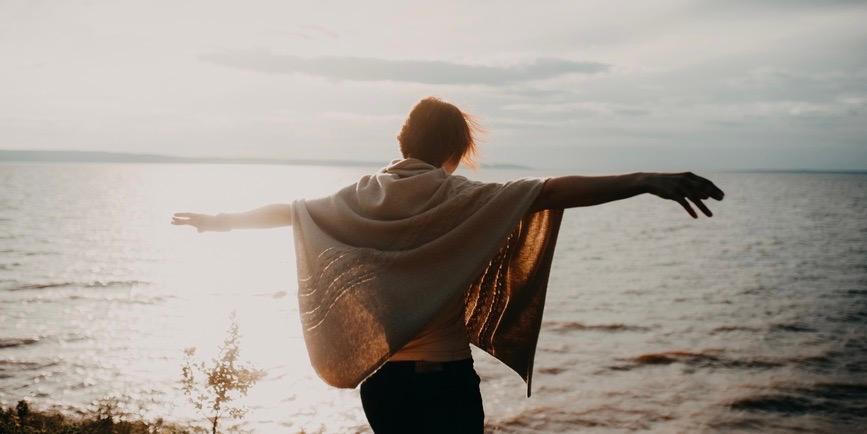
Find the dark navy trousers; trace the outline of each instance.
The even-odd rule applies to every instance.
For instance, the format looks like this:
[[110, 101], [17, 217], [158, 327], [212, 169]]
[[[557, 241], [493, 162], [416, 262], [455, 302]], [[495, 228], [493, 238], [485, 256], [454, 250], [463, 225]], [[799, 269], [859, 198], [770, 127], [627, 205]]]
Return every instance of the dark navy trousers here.
[[484, 433], [484, 411], [479, 387], [480, 379], [473, 367], [473, 359], [448, 362], [416, 362], [408, 361], [388, 362], [361, 384], [360, 393], [365, 414], [370, 425], [376, 434], [403, 433]]

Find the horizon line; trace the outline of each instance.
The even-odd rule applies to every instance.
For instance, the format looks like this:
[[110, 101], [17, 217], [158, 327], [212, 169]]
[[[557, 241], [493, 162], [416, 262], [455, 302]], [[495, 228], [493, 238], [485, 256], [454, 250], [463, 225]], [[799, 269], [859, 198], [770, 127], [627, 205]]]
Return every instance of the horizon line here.
[[[243, 164], [288, 165], [337, 166], [364, 167], [382, 167], [385, 162], [348, 159], [298, 159], [251, 157], [194, 157], [160, 154], [108, 151], [74, 150], [48, 150], [0, 149], [0, 162], [88, 163], [133, 163], [156, 164]], [[828, 173], [851, 174], [867, 174], [867, 169], [846, 169], [792, 168], [778, 168], [757, 167], [753, 168], [724, 168], [710, 169], [711, 171], [733, 173]], [[479, 163], [480, 167], [499, 169], [544, 170], [545, 168], [509, 163]], [[547, 168], [553, 170], [564, 170], [561, 168], [555, 169]]]
[[[107, 151], [73, 150], [38, 150], [0, 149], [0, 161], [37, 162], [86, 162], [127, 163], [175, 163], [198, 164], [257, 164], [347, 166], [380, 167], [389, 162], [348, 159], [321, 159], [309, 158], [299, 159], [252, 157], [195, 157], [160, 154]], [[531, 166], [508, 163], [478, 163], [482, 167], [492, 168], [537, 169]]]

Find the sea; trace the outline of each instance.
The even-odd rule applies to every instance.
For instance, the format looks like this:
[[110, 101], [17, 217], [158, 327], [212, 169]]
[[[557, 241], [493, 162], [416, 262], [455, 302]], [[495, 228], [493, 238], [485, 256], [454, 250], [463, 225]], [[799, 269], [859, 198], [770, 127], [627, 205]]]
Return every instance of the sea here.
[[[480, 377], [488, 433], [740, 433], [867, 433], [867, 174], [802, 172], [698, 172], [726, 192], [724, 201], [707, 200], [714, 217], [691, 218], [677, 203], [647, 194], [620, 201], [566, 210], [555, 249], [530, 398], [520, 377], [491, 356], [473, 347], [476, 370]], [[9, 407], [24, 399], [37, 409], [80, 415], [110, 402], [119, 417], [209, 426], [182, 388], [182, 367], [192, 360], [210, 365], [219, 354], [233, 320], [239, 329], [239, 362], [262, 371], [260, 380], [225, 405], [247, 410], [241, 418], [224, 417], [220, 425], [255, 433], [369, 432], [357, 389], [337, 389], [323, 383], [311, 368], [302, 337], [296, 298], [296, 270], [291, 227], [199, 233], [192, 227], [170, 225], [172, 212], [239, 212], [269, 204], [328, 195], [378, 167], [218, 164], [24, 163], [0, 162], [0, 406]], [[602, 174], [511, 168], [460, 169], [457, 174], [490, 183], [525, 177]]]

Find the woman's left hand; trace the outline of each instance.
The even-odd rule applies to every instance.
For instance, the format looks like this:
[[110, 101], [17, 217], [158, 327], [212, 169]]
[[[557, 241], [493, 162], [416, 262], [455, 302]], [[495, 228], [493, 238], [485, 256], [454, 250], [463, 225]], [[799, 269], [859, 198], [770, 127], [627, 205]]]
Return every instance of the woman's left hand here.
[[662, 198], [677, 201], [694, 219], [699, 217], [689, 204], [688, 199], [708, 217], [712, 216], [711, 212], [702, 201], [711, 197], [719, 201], [723, 199], [724, 192], [707, 179], [690, 172], [680, 173], [650, 173], [645, 182], [648, 192]]
[[181, 212], [173, 214], [172, 224], [177, 225], [188, 225], [196, 227], [196, 228], [199, 233], [209, 231], [218, 231], [222, 232], [230, 230], [214, 215], [185, 212]]

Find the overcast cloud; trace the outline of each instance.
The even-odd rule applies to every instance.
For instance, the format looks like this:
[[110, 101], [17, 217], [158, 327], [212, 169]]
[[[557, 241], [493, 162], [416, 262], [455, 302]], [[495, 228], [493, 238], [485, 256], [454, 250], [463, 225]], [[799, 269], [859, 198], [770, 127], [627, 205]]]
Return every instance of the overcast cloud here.
[[81, 149], [197, 156], [351, 159], [385, 161], [398, 156], [395, 135], [411, 105], [424, 96], [437, 95], [478, 116], [488, 131], [481, 146], [483, 162], [595, 171], [763, 168], [867, 169], [867, 5], [857, 1], [697, 1], [471, 2], [387, 2], [290, 4], [286, 2], [133, 2], [104, 0], [84, 3], [19, 1], [0, 2], [0, 99], [0, 149]]
[[550, 78], [573, 73], [593, 73], [605, 71], [610, 66], [594, 62], [578, 62], [564, 59], [548, 58], [537, 59], [529, 63], [499, 67], [493, 66], [454, 63], [441, 61], [397, 60], [355, 57], [319, 57], [307, 58], [291, 55], [283, 55], [264, 52], [228, 52], [226, 53], [210, 53], [200, 56], [201, 59], [218, 64], [268, 73], [299, 73], [329, 78], [362, 81], [387, 81], [432, 84], [478, 84], [497, 85]]

